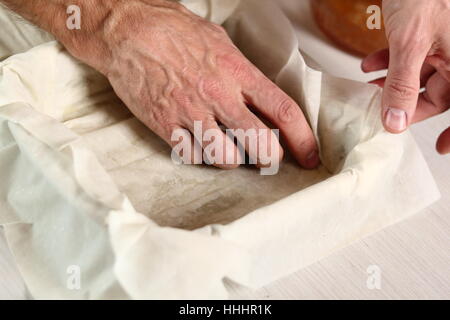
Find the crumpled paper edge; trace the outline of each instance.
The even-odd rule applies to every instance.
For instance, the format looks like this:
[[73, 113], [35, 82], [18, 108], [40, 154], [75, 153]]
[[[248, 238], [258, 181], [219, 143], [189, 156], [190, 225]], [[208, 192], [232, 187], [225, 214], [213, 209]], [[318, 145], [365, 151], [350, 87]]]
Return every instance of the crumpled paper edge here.
[[[133, 267], [138, 263], [141, 256], [149, 252], [140, 250], [138, 255], [133, 253], [134, 244], [138, 242], [156, 241], [155, 236], [159, 239], [164, 236], [170, 237], [169, 232], [181, 233], [194, 243], [203, 246], [204, 242], [211, 241], [209, 235], [222, 239], [219, 246], [212, 245], [211, 255], [223, 244], [229, 251], [230, 257], [236, 259], [234, 263], [240, 264], [244, 261], [244, 267], [233, 266], [241, 271], [234, 271], [232, 265], [227, 268], [219, 268], [220, 272], [216, 274], [214, 280], [202, 274], [192, 278], [203, 282], [203, 288], [209, 288], [206, 282], [213, 281], [220, 283], [223, 278], [228, 277], [244, 285], [259, 286], [312, 262], [320, 255], [327, 254], [367, 234], [367, 230], [361, 229], [343, 242], [336, 240], [336, 245], [329, 248], [321, 248], [311, 260], [311, 252], [300, 252], [298, 245], [291, 248], [293, 260], [286, 260], [287, 253], [284, 258], [273, 255], [277, 250], [276, 246], [285, 247], [293, 244], [287, 235], [299, 232], [295, 223], [299, 216], [294, 203], [300, 203], [307, 194], [324, 192], [322, 182], [311, 187], [267, 207], [261, 208], [239, 220], [225, 226], [214, 225], [203, 228], [194, 233], [157, 227], [145, 217], [134, 211], [124, 195], [118, 209], [103, 205], [107, 214], [101, 215], [107, 223], [115, 256], [115, 272], [118, 280], [132, 298], [152, 298], [163, 297], [192, 298], [189, 281], [177, 286], [178, 292], [166, 292], [163, 287], [164, 283], [148, 292], [138, 283], [142, 277], [151, 281], [144, 275], [135, 273]], [[38, 113], [31, 110], [26, 106], [18, 104], [0, 107], [3, 131], [6, 123], [16, 123], [26, 131], [27, 124], [23, 117], [24, 113], [29, 113], [28, 121], [44, 121], [49, 132], [43, 133], [27, 131], [36, 142], [44, 142], [72, 163], [78, 152], [87, 152], [80, 141], [65, 143], [64, 149], [74, 151], [67, 154], [58, 149], [61, 145], [59, 141], [55, 142], [51, 133], [55, 129], [62, 130], [61, 125], [44, 116], [37, 120]], [[367, 163], [361, 165], [358, 161], [370, 147], [370, 140], [351, 151], [341, 173], [331, 178], [338, 186], [341, 180], [346, 180], [344, 184], [354, 185], [353, 180], [362, 179]], [[99, 184], [87, 176], [85, 182], [78, 178], [84, 175], [80, 173], [72, 178], [82, 191], [94, 199], [102, 194], [102, 189], [111, 190], [111, 185]], [[278, 221], [285, 220], [275, 216], [271, 212], [282, 214], [291, 222], [288, 226], [284, 225], [280, 226], [281, 233], [268, 232], [266, 241], [262, 244], [252, 243], [252, 237], [244, 237], [245, 242], [235, 240], [250, 230], [254, 232], [275, 230]], [[7, 221], [5, 225], [9, 242], [15, 255], [21, 251], [21, 241], [11, 241], [11, 233], [7, 230], [20, 224], [29, 224], [33, 221]], [[409, 134], [393, 138], [389, 137], [390, 141], [397, 141], [390, 146], [404, 145], [408, 148], [417, 149]], [[226, 290], [220, 285], [209, 285], [210, 291], [204, 292], [207, 297], [226, 297]], [[429, 190], [428, 200], [417, 203], [417, 211], [438, 199], [438, 190]], [[347, 190], [337, 190], [343, 197], [358, 196], [358, 190], [349, 189]], [[30, 270], [24, 271], [19, 262], [19, 266], [33, 295], [33, 285], [28, 281], [31, 277]], [[375, 139], [378, 144], [387, 140], [385, 134], [379, 134]], [[104, 294], [93, 295], [88, 293], [80, 298], [104, 298]], [[424, 162], [423, 158], [417, 150], [413, 162]], [[285, 266], [283, 270], [274, 271], [273, 262]], [[11, 118], [11, 109], [22, 114], [15, 120]], [[323, 213], [336, 208], [329, 208], [324, 202], [322, 209], [316, 210]], [[179, 278], [188, 278], [193, 275], [180, 270]], [[383, 159], [383, 155], [377, 155], [371, 159], [373, 163]], [[411, 214], [409, 211], [396, 219], [391, 219], [393, 223]], [[420, 173], [428, 180], [431, 176], [428, 170]], [[277, 236], [283, 238], [279, 245], [270, 244], [275, 240], [280, 240]], [[90, 190], [90, 185], [97, 185], [99, 190]], [[107, 175], [98, 164], [99, 174]], [[318, 212], [309, 212], [308, 214], [312, 219]], [[309, 244], [302, 242], [301, 249], [307, 248]], [[267, 272], [273, 275], [268, 279], [263, 275]], [[47, 297], [38, 292], [35, 297]], [[313, 243], [309, 251], [317, 249]], [[406, 159], [395, 159], [398, 164]], [[22, 130], [16, 125], [16, 133]], [[290, 206], [293, 210], [283, 210]], [[129, 232], [136, 229], [141, 232]], [[117, 240], [126, 237], [126, 241]], [[202, 255], [208, 256], [207, 250]], [[218, 252], [225, 253], [226, 249]]]

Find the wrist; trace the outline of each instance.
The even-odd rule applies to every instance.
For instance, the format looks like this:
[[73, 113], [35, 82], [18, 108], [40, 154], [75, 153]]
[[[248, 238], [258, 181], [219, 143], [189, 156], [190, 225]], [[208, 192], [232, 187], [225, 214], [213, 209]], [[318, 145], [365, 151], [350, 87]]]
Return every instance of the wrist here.
[[[124, 43], [137, 34], [143, 32], [147, 33], [152, 32], [149, 28], [149, 24], [144, 25], [140, 22], [147, 20], [156, 24], [160, 23], [158, 17], [152, 13], [147, 17], [143, 17], [143, 9], [149, 9], [149, 7], [159, 8], [164, 7], [173, 9], [177, 9], [183, 6], [178, 3], [166, 0], [64, 0], [66, 4], [63, 10], [59, 10], [63, 17], [53, 27], [52, 32], [55, 36], [68, 50], [75, 57], [106, 75], [108, 74], [108, 69], [113, 63], [114, 57], [114, 53], [124, 47]], [[66, 11], [69, 5], [76, 5], [80, 8], [81, 14], [81, 24], [80, 29], [69, 29], [66, 24], [69, 17]]]
[[[61, 42], [72, 55], [103, 73], [103, 65], [107, 64], [110, 59], [111, 55], [109, 51], [107, 25], [113, 14], [113, 8], [124, 0], [62, 0], [47, 13], [52, 17], [48, 26], [42, 27], [53, 34], [57, 40]], [[75, 27], [71, 26], [78, 13], [68, 11], [69, 6], [77, 6], [79, 9], [79, 26]]]

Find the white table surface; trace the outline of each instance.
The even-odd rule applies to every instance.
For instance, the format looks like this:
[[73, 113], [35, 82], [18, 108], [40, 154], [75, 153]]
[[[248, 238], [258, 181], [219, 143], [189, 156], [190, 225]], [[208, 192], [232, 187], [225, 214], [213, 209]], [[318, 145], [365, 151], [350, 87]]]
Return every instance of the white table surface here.
[[[450, 299], [450, 156], [439, 156], [434, 147], [438, 134], [450, 125], [450, 113], [443, 115], [424, 122], [412, 128], [413, 134], [425, 156], [442, 194], [442, 198], [436, 203], [409, 219], [385, 229], [346, 248], [312, 265], [261, 289], [253, 291], [230, 284], [232, 293], [231, 298], [240, 299]], [[328, 72], [341, 77], [364, 81], [374, 78], [374, 75], [364, 75], [359, 69], [360, 60], [342, 52], [329, 43], [316, 27], [310, 15], [307, 0], [280, 0], [286, 7], [293, 22], [297, 29], [302, 48], [318, 62]], [[14, 263], [3, 236], [0, 231], [0, 299], [25, 299], [29, 296]], [[368, 277], [367, 268], [372, 265], [378, 266], [381, 271], [381, 289], [369, 290], [366, 283]]]

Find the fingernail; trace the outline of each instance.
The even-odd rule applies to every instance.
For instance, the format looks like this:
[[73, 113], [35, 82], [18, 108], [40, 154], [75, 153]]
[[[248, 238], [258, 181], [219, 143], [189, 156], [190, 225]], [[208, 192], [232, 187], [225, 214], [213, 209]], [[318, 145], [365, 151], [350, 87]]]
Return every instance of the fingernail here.
[[306, 160], [306, 162], [309, 168], [314, 168], [318, 166], [320, 161], [319, 154], [317, 150], [313, 150], [308, 156]]
[[405, 111], [400, 109], [394, 108], [388, 108], [387, 111], [385, 121], [386, 126], [390, 129], [394, 131], [403, 131], [406, 129], [407, 125], [407, 115]]

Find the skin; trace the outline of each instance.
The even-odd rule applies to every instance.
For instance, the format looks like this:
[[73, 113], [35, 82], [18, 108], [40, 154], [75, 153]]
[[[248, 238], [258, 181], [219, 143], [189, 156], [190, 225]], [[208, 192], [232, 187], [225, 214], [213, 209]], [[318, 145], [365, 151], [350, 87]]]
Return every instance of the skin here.
[[[306, 168], [314, 168], [320, 163], [316, 142], [304, 117], [296, 103], [259, 72], [233, 45], [222, 28], [194, 15], [179, 4], [162, 0], [0, 0], [18, 14], [55, 35], [74, 56], [106, 75], [117, 94], [138, 118], [168, 143], [174, 145], [170, 138], [172, 131], [179, 128], [192, 129], [195, 120], [203, 121], [203, 129], [217, 128], [219, 122], [230, 128], [267, 128], [265, 124], [249, 110], [249, 106], [280, 129], [286, 145], [300, 164]], [[390, 48], [369, 56], [363, 61], [362, 69], [367, 72], [389, 68], [388, 77], [373, 82], [384, 87], [382, 115], [385, 128], [392, 133], [402, 133], [409, 125], [446, 111], [450, 104], [450, 36], [448, 32], [448, 23], [450, 16], [450, 0], [383, 0], [383, 11]], [[74, 4], [82, 8], [83, 25], [81, 30], [68, 30], [65, 26], [67, 6]], [[438, 151], [443, 154], [450, 152], [450, 127], [440, 137], [437, 144]], [[258, 148], [267, 148], [270, 143], [259, 141]], [[419, 94], [420, 87], [427, 89], [425, 93]], [[258, 158], [258, 154], [249, 154], [253, 159]], [[229, 165], [222, 168], [234, 168], [238, 165]], [[277, 141], [282, 159], [283, 152]]]
[[[316, 168], [320, 164], [315, 138], [299, 106], [245, 58], [230, 40], [223, 28], [193, 14], [180, 4], [163, 0], [0, 0], [28, 20], [53, 34], [67, 49], [75, 57], [99, 71], [106, 76], [117, 94], [135, 116], [170, 145], [175, 146], [179, 141], [171, 141], [172, 132], [177, 129], [187, 129], [193, 131], [194, 121], [203, 121], [203, 130], [218, 128], [220, 123], [231, 129], [268, 129], [265, 123], [254, 114], [259, 114], [271, 123], [273, 127], [278, 128], [286, 146], [301, 165], [308, 169]], [[70, 5], [78, 5], [81, 9], [82, 25], [81, 30], [69, 30], [66, 26], [66, 8]], [[283, 149], [273, 134], [269, 139], [258, 139], [258, 148], [269, 148], [271, 139], [275, 139], [282, 160]], [[219, 165], [223, 169], [237, 168], [237, 164]], [[258, 153], [248, 155], [259, 164]], [[233, 143], [232, 151], [238, 153]], [[253, 148], [246, 145], [248, 151]]]
[[[389, 44], [389, 48], [375, 53], [365, 58], [362, 64], [363, 71], [369, 72], [388, 69], [388, 77], [375, 80], [374, 83], [384, 87], [383, 95], [382, 116], [386, 130], [393, 133], [400, 133], [404, 131], [412, 124], [447, 111], [450, 107], [450, 0], [383, 0], [383, 12]], [[436, 146], [439, 153], [444, 154], [450, 153], [450, 127], [440, 135]], [[394, 110], [394, 115], [389, 116], [389, 110]], [[422, 88], [426, 90], [422, 93], [418, 92]]]

